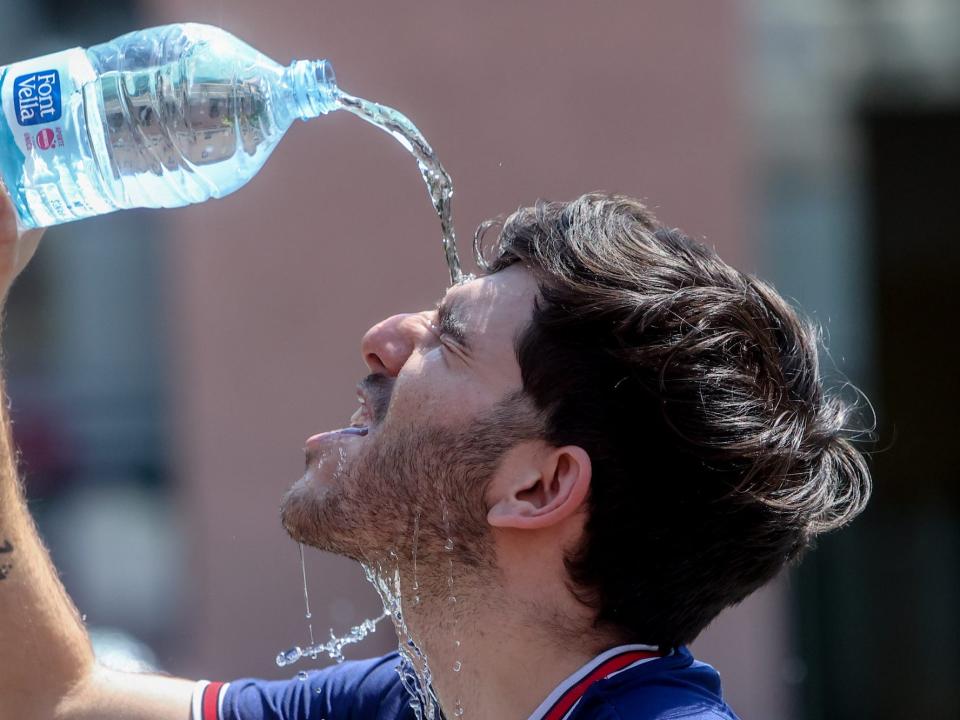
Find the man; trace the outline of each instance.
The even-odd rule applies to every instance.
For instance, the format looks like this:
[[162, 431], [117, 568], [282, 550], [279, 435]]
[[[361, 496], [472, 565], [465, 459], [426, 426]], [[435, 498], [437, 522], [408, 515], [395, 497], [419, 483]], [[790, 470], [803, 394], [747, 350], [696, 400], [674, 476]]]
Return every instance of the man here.
[[[474, 241], [483, 274], [450, 289], [436, 309], [390, 317], [367, 331], [360, 346], [369, 374], [358, 386], [359, 406], [348, 427], [308, 439], [306, 472], [282, 500], [282, 522], [295, 539], [363, 562], [390, 611], [400, 639], [400, 655], [340, 665], [286, 682], [193, 683], [159, 676], [125, 675], [97, 668], [82, 624], [33, 530], [16, 479], [9, 425], [5, 417], [0, 474], [0, 541], [10, 548], [0, 586], [0, 703], [3, 717], [32, 718], [177, 720], [219, 718], [377, 718], [440, 717], [490, 719], [732, 718], [714, 669], [693, 660], [685, 648], [723, 608], [736, 604], [800, 555], [816, 535], [849, 522], [866, 504], [870, 480], [863, 458], [846, 438], [849, 407], [824, 393], [819, 376], [815, 333], [771, 287], [726, 265], [714, 252], [663, 226], [637, 200], [596, 193], [568, 203], [542, 203], [509, 216], [492, 242], [486, 225]], [[35, 233], [17, 240], [11, 208], [5, 203], [0, 218], [0, 289], [4, 294], [39, 240]]]

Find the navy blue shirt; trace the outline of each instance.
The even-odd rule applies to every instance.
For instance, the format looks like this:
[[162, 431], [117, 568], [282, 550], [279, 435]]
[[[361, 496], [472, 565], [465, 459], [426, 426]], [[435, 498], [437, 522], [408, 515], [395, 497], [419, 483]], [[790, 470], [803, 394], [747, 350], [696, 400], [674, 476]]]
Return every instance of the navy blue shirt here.
[[[621, 647], [600, 656], [562, 683], [531, 716], [531, 720], [736, 720], [736, 716], [723, 700], [719, 675], [711, 666], [695, 660], [684, 647], [669, 654], [634, 661], [638, 654], [629, 657]], [[409, 696], [396, 671], [399, 664], [399, 654], [392, 653], [380, 658], [348, 662], [309, 673], [306, 679], [275, 681], [245, 679], [227, 683], [200, 684], [194, 698], [194, 720], [415, 720]]]

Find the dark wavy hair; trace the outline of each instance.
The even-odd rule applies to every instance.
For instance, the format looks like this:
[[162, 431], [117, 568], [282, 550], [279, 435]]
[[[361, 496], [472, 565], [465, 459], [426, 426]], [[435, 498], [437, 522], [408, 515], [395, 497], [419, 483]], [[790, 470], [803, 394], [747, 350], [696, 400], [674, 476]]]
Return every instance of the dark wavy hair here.
[[[870, 472], [849, 428], [854, 406], [825, 392], [818, 364], [818, 333], [769, 285], [726, 264], [714, 251], [674, 230], [663, 227], [643, 204], [626, 196], [596, 193], [565, 203], [541, 202], [478, 228], [473, 245], [479, 266], [488, 274], [518, 263], [534, 275], [540, 289], [532, 320], [515, 342], [525, 392], [545, 419], [544, 439], [557, 446], [572, 444], [584, 448], [591, 457], [593, 472], [584, 536], [565, 558], [572, 591], [596, 612], [596, 624], [628, 640], [672, 647], [691, 642], [723, 608], [736, 604], [801, 555], [817, 534], [843, 526], [862, 511], [870, 494]], [[488, 229], [501, 227], [493, 243]]]

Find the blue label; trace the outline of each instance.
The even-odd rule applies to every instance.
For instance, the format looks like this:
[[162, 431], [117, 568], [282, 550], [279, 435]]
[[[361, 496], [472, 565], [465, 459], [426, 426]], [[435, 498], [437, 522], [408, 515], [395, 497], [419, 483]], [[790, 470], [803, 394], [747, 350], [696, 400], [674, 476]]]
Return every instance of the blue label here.
[[28, 126], [59, 121], [62, 111], [60, 76], [58, 71], [51, 69], [19, 76], [14, 80], [13, 95], [16, 118], [21, 126]]

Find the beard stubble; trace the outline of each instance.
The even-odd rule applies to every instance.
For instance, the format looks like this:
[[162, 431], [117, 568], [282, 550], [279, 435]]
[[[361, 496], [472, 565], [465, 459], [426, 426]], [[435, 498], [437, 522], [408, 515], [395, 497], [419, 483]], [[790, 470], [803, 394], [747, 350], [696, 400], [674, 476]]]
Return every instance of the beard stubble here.
[[[478, 418], [460, 426], [393, 427], [387, 421], [354, 461], [335, 472], [327, 485], [319, 489], [305, 477], [285, 494], [281, 508], [282, 523], [294, 540], [370, 565], [381, 563], [388, 557], [403, 566], [416, 556], [421, 585], [446, 577], [441, 561], [452, 561], [475, 574], [495, 568], [493, 541], [487, 521], [486, 488], [504, 454], [519, 441], [542, 437], [542, 422], [521, 390], [510, 394]], [[376, 394], [375, 409], [384, 418], [389, 395], [380, 388]]]

